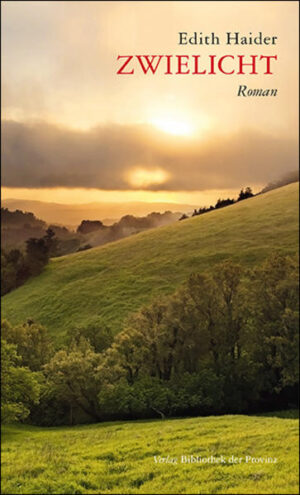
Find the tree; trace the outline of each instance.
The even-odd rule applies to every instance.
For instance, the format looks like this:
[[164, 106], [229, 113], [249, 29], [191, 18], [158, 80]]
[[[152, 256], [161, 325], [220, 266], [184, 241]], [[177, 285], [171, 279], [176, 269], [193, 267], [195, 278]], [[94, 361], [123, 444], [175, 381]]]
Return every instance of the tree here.
[[20, 366], [20, 358], [17, 353], [16, 348], [13, 344], [8, 344], [3, 338], [1, 341], [1, 417], [3, 422], [13, 422], [23, 420], [29, 415], [31, 407], [39, 402], [41, 387], [41, 376], [37, 373], [32, 372], [29, 368]]
[[13, 326], [7, 321], [5, 319], [2, 323], [2, 336], [7, 342], [16, 346], [17, 352], [21, 360], [21, 364], [28, 367], [33, 371], [40, 371], [44, 365], [48, 362], [53, 352], [53, 346], [52, 341], [49, 336], [46, 329], [32, 320], [28, 319], [27, 322], [22, 325]]
[[31, 238], [26, 241], [26, 261], [28, 265], [29, 269], [31, 275], [38, 275], [42, 270], [44, 266], [48, 263], [49, 257], [49, 248], [45, 239], [43, 238], [38, 239], [34, 238]]
[[193, 348], [192, 335], [194, 323], [190, 317], [188, 303], [184, 296], [176, 294], [167, 298], [156, 301], [151, 305], [144, 308], [129, 318], [124, 331], [117, 335], [111, 350], [108, 354], [110, 362], [116, 361], [120, 369], [124, 372], [129, 384], [133, 384], [139, 377], [146, 374], [164, 380], [170, 380], [171, 376], [183, 367], [187, 352], [183, 348], [189, 349], [189, 345]]
[[182, 215], [179, 219], [179, 221], [190, 218], [187, 216], [189, 215], [183, 214]]
[[1, 251], [1, 296], [6, 294], [12, 290], [16, 287], [16, 270], [14, 265], [8, 261], [8, 258], [5, 252]]
[[243, 189], [242, 188], [239, 194], [239, 196], [237, 200], [238, 201], [240, 201], [254, 196], [254, 193], [253, 195], [251, 187], [246, 187], [245, 190]]
[[74, 342], [78, 345], [82, 338], [86, 339], [90, 344], [96, 353], [101, 353], [108, 348], [109, 348], [113, 341], [113, 337], [110, 329], [100, 318], [96, 318], [85, 327], [76, 327], [68, 331], [68, 338], [70, 343]]
[[205, 341], [210, 354], [213, 359], [215, 371], [222, 374], [222, 370], [229, 358], [233, 361], [240, 358], [241, 354], [241, 345], [240, 334], [243, 318], [242, 289], [241, 284], [242, 270], [241, 266], [227, 261], [216, 266], [212, 276], [207, 274], [192, 274], [187, 283], [187, 290], [188, 296], [193, 302], [193, 308], [192, 312], [194, 320], [198, 322], [199, 334], [203, 334], [203, 347]]
[[83, 234], [89, 234], [89, 233], [97, 231], [97, 230], [106, 229], [106, 225], [105, 227], [102, 222], [98, 220], [83, 220], [77, 229], [77, 232]]
[[[137, 329], [134, 324], [132, 326], [127, 328], [115, 337], [114, 343], [105, 355], [105, 368], [111, 367], [116, 368], [117, 374], [120, 378], [125, 376], [129, 384], [133, 384], [139, 375], [139, 372], [149, 366], [150, 353], [150, 349], [147, 345], [147, 341], [144, 340], [145, 334], [139, 329], [141, 328], [138, 323]], [[112, 372], [110, 368], [109, 374], [111, 377]], [[139, 319], [139, 314], [135, 316]], [[149, 336], [148, 341], [152, 338]], [[103, 375], [107, 375], [106, 371]]]
[[228, 198], [226, 199], [218, 199], [217, 203], [215, 205], [215, 209], [217, 209], [225, 207], [235, 203], [235, 200], [233, 199]]
[[102, 388], [98, 396], [99, 405], [104, 414], [114, 417], [132, 418], [143, 417], [159, 416], [163, 419], [168, 412], [170, 403], [172, 403], [172, 391], [161, 381], [155, 377], [144, 376], [135, 381], [133, 384], [129, 384], [124, 378], [113, 384], [108, 384]]
[[73, 424], [73, 408], [78, 408], [82, 411], [89, 417], [95, 420], [101, 419], [97, 401], [97, 395], [100, 389], [101, 377], [97, 369], [101, 362], [101, 355], [94, 352], [89, 344], [85, 339], [81, 339], [78, 344], [73, 344], [69, 350], [59, 350], [44, 367], [48, 388], [53, 389], [57, 398], [68, 404], [70, 411], [70, 423]]
[[262, 377], [263, 387], [269, 394], [278, 393], [287, 386], [295, 386], [299, 380], [298, 362], [299, 356], [299, 291], [298, 264], [294, 259], [276, 254], [266, 261], [259, 267], [255, 268], [251, 275], [250, 296], [248, 302], [248, 331], [252, 336], [252, 343], [256, 361], [260, 363], [263, 369]]
[[23, 284], [29, 275], [29, 270], [24, 257], [23, 253], [17, 249], [13, 249], [8, 252], [4, 251], [1, 251], [1, 295], [4, 295], [14, 289]]
[[239, 359], [241, 356], [241, 347], [240, 334], [244, 318], [243, 294], [241, 281], [243, 273], [242, 266], [226, 260], [225, 262], [216, 266], [213, 275], [214, 280], [220, 295], [220, 310], [222, 317], [222, 324], [225, 328], [225, 339], [224, 346], [229, 346], [229, 350], [232, 360]]
[[8, 252], [1, 251], [1, 259], [2, 263], [1, 268], [1, 296], [20, 286], [31, 276], [38, 275], [49, 261], [49, 257], [56, 254], [57, 250], [57, 240], [55, 237], [55, 233], [52, 228], [48, 228], [44, 237], [38, 239], [36, 238], [31, 238], [26, 241], [26, 256], [19, 249], [13, 249]]
[[53, 229], [49, 227], [46, 231], [46, 235], [44, 236], [45, 244], [47, 248], [49, 257], [54, 256], [55, 256], [57, 248], [58, 243], [58, 239], [54, 236], [56, 235]]

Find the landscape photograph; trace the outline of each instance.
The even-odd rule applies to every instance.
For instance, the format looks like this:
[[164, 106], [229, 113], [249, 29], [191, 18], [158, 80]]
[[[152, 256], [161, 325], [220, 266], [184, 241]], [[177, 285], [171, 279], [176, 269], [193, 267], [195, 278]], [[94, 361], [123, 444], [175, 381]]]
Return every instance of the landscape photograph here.
[[299, 494], [299, 67], [299, 5], [297, 1], [8, 1], [1, 2], [1, 95], [1, 494]]

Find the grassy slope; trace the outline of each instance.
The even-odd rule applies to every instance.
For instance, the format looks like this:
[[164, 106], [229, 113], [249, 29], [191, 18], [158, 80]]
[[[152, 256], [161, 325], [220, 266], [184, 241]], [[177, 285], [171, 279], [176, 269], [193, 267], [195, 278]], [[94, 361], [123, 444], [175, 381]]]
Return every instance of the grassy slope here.
[[[70, 494], [98, 493], [143, 494], [191, 493], [216, 494], [294, 494], [298, 493], [298, 422], [292, 413], [289, 418], [270, 416], [228, 416], [200, 418], [109, 423], [77, 427], [43, 428], [19, 426], [5, 427], [2, 442], [2, 493], [37, 494], [41, 493]], [[226, 464], [180, 464], [180, 455], [192, 455], [204, 457], [224, 455]], [[278, 458], [277, 464], [245, 462], [245, 456]], [[178, 464], [155, 464], [154, 455], [178, 457]], [[231, 455], [243, 458], [240, 464], [228, 464]]]
[[298, 184], [292, 184], [262, 195], [252, 198], [232, 206], [168, 226], [156, 229], [101, 247], [52, 260], [40, 276], [29, 281], [23, 286], [4, 297], [4, 316], [14, 322], [22, 322], [28, 317], [32, 317], [47, 326], [53, 334], [62, 337], [64, 330], [75, 324], [83, 325], [100, 315], [116, 331], [120, 330], [122, 322], [125, 316], [151, 300], [153, 296], [171, 292], [188, 277], [191, 272], [205, 269], [226, 258], [238, 260], [247, 265], [261, 261], [274, 249], [286, 253], [293, 253], [297, 250], [298, 236]]

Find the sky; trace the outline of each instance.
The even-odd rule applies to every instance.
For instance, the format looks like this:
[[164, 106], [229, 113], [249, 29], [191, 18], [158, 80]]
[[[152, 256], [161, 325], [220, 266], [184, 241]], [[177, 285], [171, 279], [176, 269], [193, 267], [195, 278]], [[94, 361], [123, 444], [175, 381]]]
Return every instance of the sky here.
[[[104, 2], [57, 2], [3, 1], [2, 9], [2, 197], [40, 200], [67, 203], [85, 203], [97, 201], [129, 201], [170, 202], [206, 205], [221, 197], [236, 196], [241, 187], [251, 186], [256, 192], [268, 182], [297, 167], [298, 105], [298, 2], [282, 1], [260, 2]], [[210, 54], [278, 55], [273, 75], [176, 75], [150, 74], [118, 75], [117, 55], [144, 54], [201, 55], [204, 64]], [[278, 36], [276, 46], [225, 46], [225, 33], [237, 31], [246, 36], [262, 32], [264, 36]], [[179, 31], [209, 35], [212, 31], [221, 38], [219, 46], [178, 46]], [[237, 97], [239, 83], [252, 88], [278, 88], [277, 97]]]

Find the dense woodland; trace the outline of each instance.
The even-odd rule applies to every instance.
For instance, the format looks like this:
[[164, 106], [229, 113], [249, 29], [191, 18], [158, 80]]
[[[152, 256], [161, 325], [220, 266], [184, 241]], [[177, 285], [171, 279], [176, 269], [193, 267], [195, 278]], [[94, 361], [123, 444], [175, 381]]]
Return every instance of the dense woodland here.
[[69, 333], [63, 348], [56, 349], [46, 329], [31, 319], [16, 327], [4, 321], [2, 327], [2, 420], [9, 422], [18, 420], [41, 425], [54, 425], [115, 419], [237, 413], [292, 406], [297, 404], [298, 376], [298, 264], [295, 258], [275, 254], [261, 265], [248, 270], [228, 260], [220, 264], [210, 273], [195, 273], [172, 295], [161, 298], [130, 317], [118, 334], [113, 336], [108, 328], [99, 323], [85, 328], [74, 327]]

